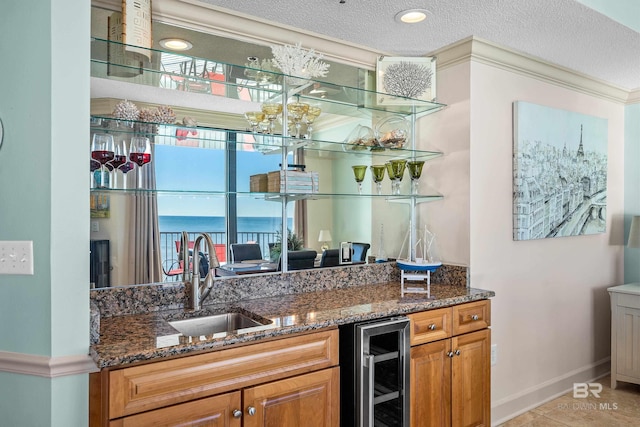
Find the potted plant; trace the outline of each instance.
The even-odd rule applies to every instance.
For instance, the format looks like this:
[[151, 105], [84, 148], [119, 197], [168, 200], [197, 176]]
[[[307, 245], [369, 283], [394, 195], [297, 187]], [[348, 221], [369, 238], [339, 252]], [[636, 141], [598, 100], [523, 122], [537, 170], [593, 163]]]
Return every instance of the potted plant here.
[[[289, 251], [298, 250], [303, 249], [304, 245], [303, 239], [298, 236], [289, 229], [287, 231], [287, 247]], [[272, 262], [276, 262], [280, 256], [281, 252], [282, 238], [282, 232], [278, 231], [276, 233], [276, 241], [270, 249], [270, 258]]]

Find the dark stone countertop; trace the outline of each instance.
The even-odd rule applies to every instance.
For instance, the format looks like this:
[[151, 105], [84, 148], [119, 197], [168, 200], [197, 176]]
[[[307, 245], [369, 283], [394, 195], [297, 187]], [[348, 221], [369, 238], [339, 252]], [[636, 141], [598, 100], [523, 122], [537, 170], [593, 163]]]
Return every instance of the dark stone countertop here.
[[[209, 305], [198, 311], [182, 309], [165, 310], [146, 313], [121, 315], [101, 318], [99, 342], [90, 346], [90, 354], [99, 368], [116, 367], [133, 363], [158, 359], [199, 351], [219, 349], [229, 345], [252, 342], [267, 338], [337, 326], [343, 324], [439, 308], [494, 297], [495, 292], [447, 284], [431, 283], [431, 299], [424, 294], [410, 294], [400, 297], [400, 285], [397, 281], [380, 284], [293, 294]], [[194, 338], [181, 336], [167, 321], [216, 314], [230, 311], [240, 312], [255, 318], [273, 320], [273, 327], [265, 330], [220, 336]]]

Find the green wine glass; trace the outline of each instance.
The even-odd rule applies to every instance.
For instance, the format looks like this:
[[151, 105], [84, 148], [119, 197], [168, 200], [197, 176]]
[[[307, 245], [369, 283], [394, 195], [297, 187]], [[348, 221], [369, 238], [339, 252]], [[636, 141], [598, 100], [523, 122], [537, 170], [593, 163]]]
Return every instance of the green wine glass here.
[[407, 166], [411, 180], [411, 191], [413, 195], [418, 194], [418, 183], [422, 173], [423, 168], [425, 161], [411, 161], [407, 163]]
[[352, 167], [354, 174], [355, 179], [358, 186], [358, 193], [362, 195], [362, 183], [364, 179], [366, 173], [367, 167], [366, 165], [354, 165], [356, 166], [352, 166]]
[[395, 194], [400, 194], [400, 185], [403, 178], [405, 169], [408, 161], [399, 159], [397, 160], [390, 160], [391, 168], [393, 171], [393, 180], [395, 183]]
[[382, 182], [384, 178], [386, 167], [385, 165], [373, 165], [369, 167], [371, 168], [373, 180], [376, 185], [377, 194], [380, 195], [382, 194]]

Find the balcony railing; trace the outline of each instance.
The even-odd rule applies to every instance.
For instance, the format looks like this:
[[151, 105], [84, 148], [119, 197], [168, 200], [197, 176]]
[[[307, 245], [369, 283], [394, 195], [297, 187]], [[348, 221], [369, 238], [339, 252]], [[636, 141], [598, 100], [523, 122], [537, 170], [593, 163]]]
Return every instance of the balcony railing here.
[[[181, 237], [181, 232], [160, 232], [160, 240], [161, 254], [163, 262], [163, 266], [167, 268], [174, 262], [178, 262], [178, 250]], [[269, 243], [275, 243], [277, 238], [277, 232], [238, 232], [236, 241], [240, 243], [259, 243], [263, 257], [268, 259], [269, 253]], [[216, 254], [220, 263], [225, 263], [230, 262], [230, 256], [226, 239], [226, 232], [204, 232], [212, 238], [213, 242], [216, 246]], [[193, 242], [200, 233], [192, 232], [188, 232], [189, 241]]]

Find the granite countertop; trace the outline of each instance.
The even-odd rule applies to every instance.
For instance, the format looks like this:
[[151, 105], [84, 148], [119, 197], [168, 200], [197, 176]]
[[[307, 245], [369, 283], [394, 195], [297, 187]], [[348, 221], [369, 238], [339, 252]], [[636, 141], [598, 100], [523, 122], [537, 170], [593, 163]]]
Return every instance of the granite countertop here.
[[[357, 286], [349, 288], [318, 291], [209, 305], [198, 311], [179, 309], [158, 311], [150, 313], [122, 315], [102, 318], [100, 322], [100, 341], [90, 347], [90, 354], [99, 368], [115, 367], [132, 363], [185, 354], [196, 351], [211, 350], [231, 345], [256, 341], [261, 339], [325, 328], [366, 320], [433, 309], [493, 297], [495, 293], [490, 291], [446, 284], [431, 283], [431, 298], [424, 294], [410, 294], [400, 297], [400, 284], [394, 281], [381, 284]], [[237, 334], [208, 337], [183, 337], [167, 321], [216, 314], [225, 312], [239, 312], [259, 320], [272, 320], [273, 324], [269, 329]]]

